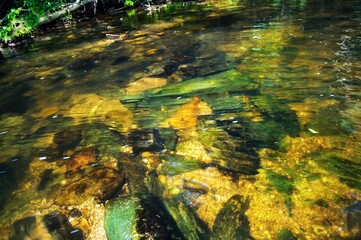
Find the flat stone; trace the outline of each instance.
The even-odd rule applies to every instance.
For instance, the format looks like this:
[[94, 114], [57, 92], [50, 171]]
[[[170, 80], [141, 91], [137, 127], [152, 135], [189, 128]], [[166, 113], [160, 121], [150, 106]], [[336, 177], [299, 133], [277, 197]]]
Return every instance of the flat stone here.
[[87, 168], [90, 164], [95, 163], [97, 160], [97, 149], [94, 147], [89, 147], [78, 151], [72, 156], [68, 162], [66, 167], [67, 169], [67, 171], [73, 171]]
[[63, 149], [69, 149], [74, 148], [79, 144], [82, 139], [82, 131], [77, 129], [68, 129], [61, 132], [57, 133], [56, 133], [53, 140], [54, 144]]
[[119, 189], [124, 185], [125, 176], [122, 172], [109, 168], [98, 168], [90, 172], [82, 178], [76, 180], [64, 186], [60, 189], [58, 194], [54, 201], [55, 204], [60, 205], [68, 206], [69, 205], [77, 205], [81, 204], [88, 199], [92, 198], [98, 201], [104, 201], [110, 197]]

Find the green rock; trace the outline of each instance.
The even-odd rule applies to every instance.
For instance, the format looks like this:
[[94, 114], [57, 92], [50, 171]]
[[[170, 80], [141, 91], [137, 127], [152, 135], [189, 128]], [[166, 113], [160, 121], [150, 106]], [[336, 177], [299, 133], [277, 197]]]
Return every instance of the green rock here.
[[132, 232], [136, 222], [136, 204], [138, 199], [130, 196], [131, 197], [125, 197], [117, 199], [111, 202], [106, 205], [105, 226], [106, 233], [108, 240], [125, 239], [132, 239], [132, 236], [136, 234]]
[[131, 239], [184, 239], [175, 222], [170, 216], [158, 198], [149, 194], [141, 194], [143, 195], [125, 196], [119, 197], [111, 201], [106, 204], [105, 221], [105, 229], [108, 240]]
[[[171, 198], [166, 198], [162, 199], [165, 208], [169, 213], [176, 223], [178, 227], [185, 239], [190, 240], [210, 239], [210, 231], [206, 224], [201, 221], [196, 214], [192, 208], [188, 206], [184, 203], [184, 197], [182, 193], [181, 193]], [[164, 193], [164, 187], [160, 181], [157, 174], [153, 171], [148, 174], [147, 185], [151, 192], [160, 196]], [[189, 189], [190, 186], [192, 191], [199, 191], [206, 192], [210, 190], [205, 186], [196, 186], [190, 183], [185, 183], [189, 185], [187, 186], [182, 186]]]
[[164, 199], [163, 202], [166, 208], [177, 224], [185, 239], [192, 240], [209, 239], [210, 235], [210, 231], [206, 225], [197, 217], [193, 210], [182, 202], [175, 199]]
[[238, 151], [238, 146], [241, 145], [241, 141], [239, 139], [232, 137], [226, 132], [221, 129], [213, 128], [203, 128], [198, 130], [199, 138], [205, 148], [208, 152], [212, 159], [212, 164], [218, 166], [222, 170], [234, 173], [252, 175], [256, 174], [259, 167], [259, 157], [246, 153]]
[[167, 150], [171, 151], [175, 151], [178, 141], [178, 137], [175, 130], [172, 128], [159, 128], [159, 132], [161, 136], [161, 137], [164, 141], [164, 146], [165, 146]]
[[249, 205], [249, 201], [247, 198], [245, 201], [241, 195], [234, 195], [227, 201], [217, 215], [214, 225], [213, 230], [212, 239], [242, 240], [246, 240], [253, 239], [250, 233], [249, 221], [245, 213], [247, 210]]
[[152, 128], [159, 127], [159, 124], [171, 116], [183, 105], [189, 102], [196, 96], [207, 102], [211, 108], [217, 111], [227, 109], [227, 111], [241, 111], [245, 105], [238, 93], [246, 91], [251, 85], [250, 79], [244, 77], [235, 69], [215, 73], [204, 77], [199, 77], [153, 89], [147, 90], [140, 94], [128, 95], [121, 98], [121, 102], [131, 108], [137, 109], [133, 118], [141, 128]]
[[[276, 122], [272, 119], [267, 117], [263, 121], [259, 122], [253, 122], [249, 119], [237, 117], [231, 120], [218, 120], [217, 122], [218, 126], [222, 127], [229, 135], [238, 139], [240, 143], [238, 147], [239, 151], [247, 152], [252, 155], [256, 154], [256, 149], [266, 148], [277, 149], [279, 148], [279, 143], [287, 134], [282, 125]], [[233, 122], [238, 122], [234, 125]]]
[[189, 159], [182, 156], [177, 155], [173, 154], [166, 154], [163, 156], [161, 156], [161, 159], [164, 160], [158, 172], [163, 175], [176, 175], [187, 172], [195, 170], [201, 168], [202, 165], [197, 160], [193, 159]]
[[222, 92], [218, 93], [210, 93], [212, 94], [202, 96], [202, 100], [206, 102], [210, 105], [216, 116], [218, 112], [224, 113], [227, 112], [241, 112], [243, 111], [246, 104], [243, 100], [243, 96], [238, 92], [243, 90], [241, 89], [235, 89], [236, 93], [226, 93]]
[[122, 103], [127, 103], [136, 102], [145, 98], [152, 98], [167, 97], [174, 96], [172, 97], [186, 96], [191, 94], [193, 96], [198, 94], [214, 92], [218, 93], [225, 92], [232, 90], [239, 89], [246, 87], [250, 82], [249, 78], [242, 77], [237, 70], [230, 70], [214, 74], [204, 77], [199, 77], [184, 81], [149, 90], [146, 91], [140, 94], [126, 96], [121, 99]]

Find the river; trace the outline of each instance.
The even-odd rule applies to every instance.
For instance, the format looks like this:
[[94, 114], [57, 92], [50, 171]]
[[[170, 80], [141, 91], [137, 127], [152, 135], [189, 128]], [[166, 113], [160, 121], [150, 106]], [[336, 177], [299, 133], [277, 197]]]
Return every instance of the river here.
[[48, 30], [26, 45], [3, 53], [6, 59], [0, 65], [0, 209], [0, 239], [290, 239], [359, 239], [361, 234], [361, 4], [358, 0], [337, 1], [308, 0], [288, 1], [213, 1], [198, 3], [175, 3], [146, 11], [113, 12], [78, 22], [70, 22], [64, 27]]

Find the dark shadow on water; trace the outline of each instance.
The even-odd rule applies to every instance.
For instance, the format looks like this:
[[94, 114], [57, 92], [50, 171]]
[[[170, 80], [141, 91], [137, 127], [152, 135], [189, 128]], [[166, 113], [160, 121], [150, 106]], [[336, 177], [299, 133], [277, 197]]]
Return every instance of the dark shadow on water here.
[[19, 183], [20, 183], [24, 176], [25, 170], [26, 170], [29, 163], [30, 162], [20, 156], [14, 156], [7, 160], [6, 162], [0, 163], [0, 193], [1, 191], [0, 198], [0, 208], [1, 212], [4, 209], [5, 203], [12, 192], [17, 188]]
[[112, 65], [116, 65], [124, 63], [128, 61], [129, 59], [129, 57], [125, 56], [121, 56], [117, 58], [113, 61]]
[[21, 114], [19, 115], [24, 114], [33, 103], [33, 101], [31, 97], [25, 96], [25, 92], [26, 93], [30, 90], [30, 86], [25, 83], [18, 83], [20, 84], [12, 85], [10, 86], [5, 89], [1, 89], [0, 92], [0, 114], [8, 113]]

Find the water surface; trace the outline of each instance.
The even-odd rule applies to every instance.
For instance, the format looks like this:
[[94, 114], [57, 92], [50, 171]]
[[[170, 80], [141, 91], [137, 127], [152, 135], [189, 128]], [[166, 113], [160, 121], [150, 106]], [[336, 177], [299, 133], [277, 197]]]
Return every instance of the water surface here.
[[[6, 239], [10, 236], [17, 240], [15, 230], [25, 223], [20, 221], [34, 215], [38, 219], [57, 210], [71, 220], [80, 219], [83, 224], [70, 223], [88, 239], [106, 239], [104, 227], [104, 207], [108, 200], [145, 193], [152, 195], [169, 208], [175, 202], [183, 205], [189, 215], [195, 216], [202, 231], [198, 238], [259, 239], [339, 239], [360, 236], [361, 166], [361, 10], [359, 1], [239, 1], [213, 1], [197, 4], [174, 4], [152, 12], [132, 12], [103, 16], [49, 31], [27, 46], [5, 53], [8, 60], [0, 64], [0, 140], [1, 236]], [[20, 234], [34, 237], [38, 233], [46, 240], [50, 234], [30, 224], [31, 228]], [[183, 237], [190, 238], [184, 227], [172, 213]], [[74, 218], [75, 209], [82, 214]]]

